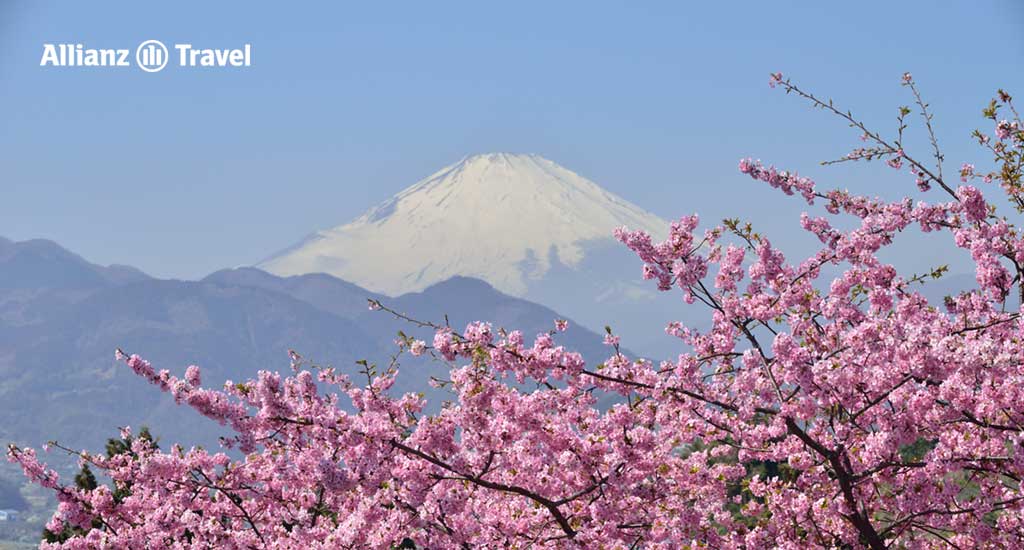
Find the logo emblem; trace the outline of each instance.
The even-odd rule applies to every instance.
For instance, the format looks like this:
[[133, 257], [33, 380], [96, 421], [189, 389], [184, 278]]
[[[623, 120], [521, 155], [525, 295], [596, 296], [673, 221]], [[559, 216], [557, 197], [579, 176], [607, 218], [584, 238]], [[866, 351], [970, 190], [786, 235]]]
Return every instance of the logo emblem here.
[[135, 56], [138, 67], [144, 71], [152, 73], [161, 71], [167, 64], [169, 57], [168, 51], [165, 45], [161, 42], [157, 40], [147, 40], [138, 46]]

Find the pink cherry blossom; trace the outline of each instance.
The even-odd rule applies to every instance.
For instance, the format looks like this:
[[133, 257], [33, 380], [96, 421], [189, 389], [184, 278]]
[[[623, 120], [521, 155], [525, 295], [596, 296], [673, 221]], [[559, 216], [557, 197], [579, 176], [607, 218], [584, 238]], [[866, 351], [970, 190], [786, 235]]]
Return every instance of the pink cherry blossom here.
[[[870, 141], [865, 153], [840, 160], [864, 160], [899, 151], [892, 161], [913, 171], [921, 190], [941, 194], [931, 202], [886, 201], [841, 189], [824, 189], [810, 179], [748, 159], [739, 161], [740, 172], [789, 196], [798, 193], [815, 212], [799, 214], [800, 226], [819, 242], [807, 256], [788, 255], [765, 236], [733, 220], [703, 228], [696, 214], [673, 222], [661, 243], [643, 231], [618, 228], [614, 235], [639, 256], [642, 277], [662, 291], [681, 294], [680, 306], [706, 312], [704, 324], [669, 323], [665, 331], [681, 344], [677, 356], [660, 361], [630, 356], [619, 336], [606, 329], [607, 359], [590, 364], [560, 342], [566, 321], [529, 339], [520, 331], [472, 321], [462, 332], [420, 319], [435, 332], [432, 344], [449, 375], [434, 384], [451, 392], [449, 401], [431, 410], [421, 395], [395, 391], [401, 368], [396, 364], [358, 384], [332, 369], [316, 369], [292, 352], [289, 376], [261, 370], [251, 380], [203, 388], [200, 367], [190, 365], [181, 377], [119, 350], [115, 355], [129, 370], [225, 429], [224, 451], [174, 445], [160, 450], [144, 437], [131, 438], [130, 452], [110, 457], [59, 447], [105, 475], [112, 485], [88, 490], [64, 483], [31, 449], [11, 446], [7, 454], [31, 481], [55, 493], [59, 504], [46, 529], [73, 535], [41, 548], [468, 548], [838, 548], [1024, 548], [1024, 316], [1009, 296], [1024, 296], [1024, 236], [992, 194], [944, 180], [937, 148], [934, 167], [776, 73], [770, 82], [842, 118]], [[963, 249], [971, 257], [977, 285], [934, 305], [916, 286], [930, 277], [900, 274], [886, 259], [891, 246], [912, 230]], [[1019, 188], [1022, 167], [1007, 142], [991, 148], [997, 164], [990, 177], [999, 181], [1014, 212], [1024, 211]], [[1008, 140], [1019, 125], [1017, 118], [997, 124], [997, 139]], [[424, 355], [427, 343], [402, 336], [412, 355]], [[927, 113], [909, 73], [902, 78]], [[374, 299], [369, 308], [400, 315]], [[1006, 93], [995, 103], [1015, 112]]]
[[421, 340], [414, 340], [410, 345], [410, 353], [414, 356], [420, 356], [424, 354], [426, 350], [426, 343]]

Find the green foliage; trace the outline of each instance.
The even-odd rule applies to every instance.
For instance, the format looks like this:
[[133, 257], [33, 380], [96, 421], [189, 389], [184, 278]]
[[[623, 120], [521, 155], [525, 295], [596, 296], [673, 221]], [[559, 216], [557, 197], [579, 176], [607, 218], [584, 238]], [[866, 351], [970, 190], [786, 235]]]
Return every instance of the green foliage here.
[[920, 438], [913, 443], [900, 447], [900, 454], [901, 460], [905, 462], [915, 462], [923, 460], [927, 453], [934, 449], [937, 444], [937, 440], [932, 440]]
[[79, 472], [74, 479], [76, 487], [83, 490], [92, 490], [98, 487], [98, 483], [93, 473], [87, 464], [83, 464]]

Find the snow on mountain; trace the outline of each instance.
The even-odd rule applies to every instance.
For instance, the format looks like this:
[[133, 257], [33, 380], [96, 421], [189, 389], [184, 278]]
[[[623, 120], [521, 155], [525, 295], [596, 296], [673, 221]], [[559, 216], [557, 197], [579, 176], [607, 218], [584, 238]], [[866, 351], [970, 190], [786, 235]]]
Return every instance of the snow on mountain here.
[[483, 279], [507, 294], [526, 296], [533, 282], [542, 280], [557, 265], [577, 270], [590, 248], [613, 240], [612, 231], [620, 225], [664, 235], [668, 223], [570, 170], [537, 155], [494, 153], [467, 157], [418, 182], [348, 224], [321, 231], [257, 266], [280, 276], [324, 272], [377, 292], [394, 296], [419, 290], [457, 275]]

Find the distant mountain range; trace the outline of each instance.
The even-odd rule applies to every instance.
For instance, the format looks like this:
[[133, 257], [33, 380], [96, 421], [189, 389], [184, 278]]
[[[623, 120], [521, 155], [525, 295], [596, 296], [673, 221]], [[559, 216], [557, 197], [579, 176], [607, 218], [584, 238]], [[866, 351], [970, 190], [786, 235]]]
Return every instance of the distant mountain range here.
[[[552, 329], [554, 320], [563, 316], [548, 308], [503, 294], [481, 280], [455, 276], [416, 292], [388, 298], [326, 274], [279, 277], [250, 267], [221, 271], [195, 282], [156, 279], [128, 266], [97, 266], [47, 240], [14, 242], [0, 241], [0, 441], [36, 445], [55, 438], [74, 448], [97, 448], [122, 425], [147, 425], [167, 441], [193, 442], [212, 446], [224, 429], [175, 404], [112, 358], [116, 347], [144, 356], [156, 366], [181, 374], [189, 363], [202, 366], [204, 385], [217, 387], [227, 380], [239, 381], [254, 376], [259, 369], [288, 370], [288, 350], [293, 348], [317, 363], [355, 374], [357, 358], [385, 363], [395, 349], [393, 341], [398, 330], [428, 338], [432, 335], [367, 307], [367, 298], [381, 299], [391, 307], [417, 318], [444, 322], [445, 317], [459, 331], [471, 320], [486, 320], [531, 336]], [[436, 407], [449, 395], [428, 385], [429, 376], [446, 377], [447, 366], [421, 360], [405, 363], [396, 391], [424, 391]], [[609, 354], [598, 335], [570, 320], [571, 327], [559, 341], [598, 362]]]

